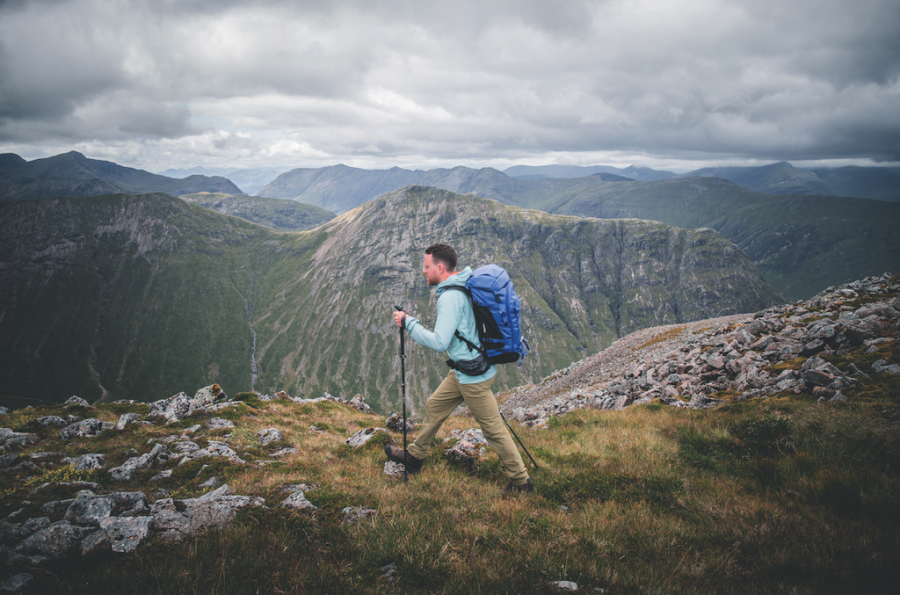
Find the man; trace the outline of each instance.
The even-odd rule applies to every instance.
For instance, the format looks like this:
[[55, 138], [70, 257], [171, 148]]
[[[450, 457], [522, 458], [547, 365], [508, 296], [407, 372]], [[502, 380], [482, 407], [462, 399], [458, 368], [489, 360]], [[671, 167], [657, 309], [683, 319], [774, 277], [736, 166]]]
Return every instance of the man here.
[[[442, 424], [457, 406], [465, 402], [481, 428], [487, 442], [500, 458], [510, 482], [503, 490], [509, 492], [532, 492], [533, 486], [521, 457], [503, 422], [495, 397], [491, 390], [496, 374], [496, 366], [490, 365], [485, 372], [472, 376], [457, 370], [451, 370], [438, 388], [427, 400], [425, 416], [419, 435], [407, 451], [389, 445], [384, 448], [389, 459], [406, 466], [408, 474], [418, 472], [436, 434]], [[455, 271], [458, 261], [456, 251], [448, 244], [434, 244], [425, 250], [423, 272], [429, 285], [436, 287], [437, 303], [437, 315], [434, 332], [429, 331], [418, 320], [401, 311], [393, 313], [397, 325], [406, 329], [411, 338], [422, 345], [446, 354], [452, 361], [465, 363], [477, 358], [480, 354], [454, 335], [457, 330], [469, 342], [479, 345], [479, 338], [470, 299], [464, 291], [445, 291], [450, 286], [464, 287], [472, 272], [470, 266], [459, 272]]]

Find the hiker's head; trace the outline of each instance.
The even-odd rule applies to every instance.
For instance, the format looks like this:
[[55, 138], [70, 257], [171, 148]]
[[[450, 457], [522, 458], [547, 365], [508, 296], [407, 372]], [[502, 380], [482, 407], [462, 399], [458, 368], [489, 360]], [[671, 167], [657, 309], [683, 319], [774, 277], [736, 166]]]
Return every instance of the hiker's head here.
[[458, 260], [456, 252], [452, 247], [446, 244], [435, 244], [426, 248], [423, 267], [423, 271], [430, 287], [438, 284], [454, 273]]

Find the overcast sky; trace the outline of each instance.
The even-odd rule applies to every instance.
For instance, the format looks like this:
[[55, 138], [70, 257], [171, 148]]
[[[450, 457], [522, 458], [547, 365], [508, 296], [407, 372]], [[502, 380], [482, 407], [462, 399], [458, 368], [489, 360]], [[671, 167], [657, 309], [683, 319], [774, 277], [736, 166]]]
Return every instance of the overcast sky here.
[[786, 159], [797, 165], [892, 164], [900, 163], [900, 3], [896, 0], [607, 0], [280, 1], [222, 0], [0, 0], [0, 150], [32, 159], [77, 150], [90, 157], [157, 172], [172, 167], [317, 167], [339, 163], [368, 168], [469, 166], [505, 168], [515, 164], [639, 165], [683, 171], [707, 165], [758, 165]]

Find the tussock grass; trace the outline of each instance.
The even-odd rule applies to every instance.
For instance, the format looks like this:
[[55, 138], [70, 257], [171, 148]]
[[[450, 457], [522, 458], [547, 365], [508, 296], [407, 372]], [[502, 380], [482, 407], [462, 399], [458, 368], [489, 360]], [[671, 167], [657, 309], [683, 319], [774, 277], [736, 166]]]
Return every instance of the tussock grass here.
[[[231, 432], [197, 431], [197, 443], [230, 432], [230, 445], [250, 463], [239, 465], [206, 458], [176, 468], [172, 478], [148, 485], [150, 469], [128, 484], [112, 485], [104, 472], [90, 475], [109, 489], [172, 489], [174, 497], [193, 497], [205, 491], [199, 484], [216, 474], [236, 493], [263, 496], [270, 508], [245, 510], [229, 527], [172, 544], [147, 541], [131, 555], [69, 553], [49, 571], [31, 569], [38, 588], [70, 593], [549, 593], [549, 581], [572, 580], [585, 592], [600, 587], [610, 593], [893, 593], [900, 575], [900, 435], [897, 421], [882, 412], [897, 408], [896, 387], [879, 394], [867, 393], [839, 406], [819, 405], [809, 396], [780, 395], [701, 412], [650, 405], [622, 411], [579, 411], [552, 420], [547, 430], [515, 429], [542, 468], [530, 471], [537, 490], [533, 495], [503, 495], [504, 476], [493, 452], [469, 470], [444, 458], [440, 441], [454, 429], [472, 428], [472, 419], [451, 416], [443, 428], [421, 473], [404, 482], [383, 475], [383, 440], [355, 450], [342, 442], [359, 429], [383, 425], [383, 419], [331, 403], [247, 402], [220, 415], [238, 424]], [[195, 420], [167, 426], [129, 426], [126, 431], [72, 441], [72, 450], [106, 453], [110, 461], [124, 461], [126, 449], [149, 450], [148, 442], [179, 432]], [[302, 483], [319, 485], [306, 494], [319, 510], [301, 513], [278, 508], [283, 486]], [[341, 524], [341, 511], [346, 505], [377, 509], [378, 514], [353, 524]], [[283, 430], [285, 443], [261, 447], [254, 434], [271, 426]], [[28, 489], [23, 484], [0, 499], [0, 514], [8, 513]], [[300, 452], [275, 460], [267, 455], [287, 443]], [[30, 497], [34, 509], [60, 492], [49, 490]], [[396, 564], [396, 582], [382, 578], [382, 566]], [[25, 427], [38, 411], [12, 418]], [[45, 478], [66, 471], [43, 471]], [[258, 467], [256, 460], [276, 461]]]

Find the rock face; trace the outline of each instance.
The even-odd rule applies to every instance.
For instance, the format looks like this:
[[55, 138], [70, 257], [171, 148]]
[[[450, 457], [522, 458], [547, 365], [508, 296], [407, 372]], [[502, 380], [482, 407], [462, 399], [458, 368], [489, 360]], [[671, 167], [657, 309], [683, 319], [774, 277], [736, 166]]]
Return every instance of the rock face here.
[[[514, 418], [531, 427], [545, 427], [548, 418], [584, 408], [615, 409], [657, 401], [675, 407], [706, 408], [722, 403], [724, 397], [737, 401], [765, 397], [782, 391], [815, 395], [821, 402], [846, 400], [844, 392], [861, 387], [860, 379], [870, 374], [900, 372], [900, 365], [876, 361], [868, 372], [851, 365], [844, 372], [823, 358], [833, 355], [844, 355], [861, 346], [872, 352], [895, 343], [900, 324], [900, 300], [891, 296], [900, 292], [900, 277], [885, 274], [827, 290], [807, 302], [769, 308], [755, 314], [705, 321], [702, 325], [663, 327], [624, 338], [603, 352], [558, 372], [537, 385], [521, 390], [501, 407]], [[642, 352], [640, 364], [633, 366], [634, 351]]]

